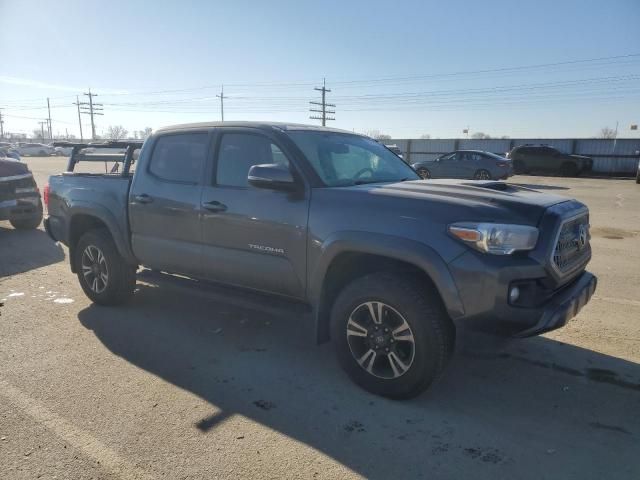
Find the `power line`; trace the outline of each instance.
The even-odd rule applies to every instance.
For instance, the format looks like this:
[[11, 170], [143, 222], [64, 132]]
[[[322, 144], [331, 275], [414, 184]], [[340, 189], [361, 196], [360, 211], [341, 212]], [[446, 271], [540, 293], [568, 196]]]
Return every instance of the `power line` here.
[[326, 88], [326, 81], [323, 77], [323, 87], [314, 87], [314, 90], [321, 92], [321, 102], [310, 101], [309, 103], [313, 105], [317, 105], [321, 106], [321, 110], [310, 108], [309, 111], [319, 113], [322, 115], [320, 116], [316, 116], [312, 115], [308, 118], [313, 119], [318, 119], [322, 121], [322, 126], [326, 126], [326, 120], [335, 120], [335, 117], [329, 117], [326, 115], [331, 114], [335, 115], [335, 110], [327, 110], [327, 107], [331, 107], [335, 108], [335, 104], [326, 103], [326, 93], [330, 93], [332, 91]]

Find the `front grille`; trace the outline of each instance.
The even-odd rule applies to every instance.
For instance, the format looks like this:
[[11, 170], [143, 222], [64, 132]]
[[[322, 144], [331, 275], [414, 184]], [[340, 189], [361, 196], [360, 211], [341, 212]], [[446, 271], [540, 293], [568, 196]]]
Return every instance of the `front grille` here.
[[568, 274], [584, 264], [590, 254], [590, 247], [589, 218], [587, 212], [577, 217], [569, 219], [562, 223], [554, 250], [553, 257], [553, 263], [558, 272], [563, 275]]

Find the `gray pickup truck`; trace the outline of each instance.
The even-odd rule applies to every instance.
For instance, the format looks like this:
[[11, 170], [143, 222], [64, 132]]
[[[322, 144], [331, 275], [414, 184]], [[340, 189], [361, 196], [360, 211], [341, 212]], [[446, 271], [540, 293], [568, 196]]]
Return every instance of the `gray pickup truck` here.
[[318, 343], [332, 339], [341, 365], [356, 383], [374, 393], [393, 398], [409, 398], [426, 389], [442, 372], [454, 348], [456, 325], [519, 337], [533, 336], [563, 326], [588, 302], [596, 287], [596, 277], [584, 270], [591, 257], [588, 208], [577, 201], [502, 182], [453, 180], [423, 180], [397, 156], [371, 138], [335, 129], [275, 123], [222, 123], [187, 124], [159, 130], [144, 142], [137, 161], [132, 158], [138, 143], [113, 143], [112, 148], [126, 148], [121, 167], [108, 174], [73, 173], [76, 163], [92, 159], [76, 144], [65, 173], [51, 177], [47, 190], [48, 216], [44, 226], [53, 239], [68, 246], [71, 266], [88, 298], [101, 305], [122, 304], [133, 294], [138, 266], [196, 279], [203, 284], [219, 284], [257, 291], [309, 306]]

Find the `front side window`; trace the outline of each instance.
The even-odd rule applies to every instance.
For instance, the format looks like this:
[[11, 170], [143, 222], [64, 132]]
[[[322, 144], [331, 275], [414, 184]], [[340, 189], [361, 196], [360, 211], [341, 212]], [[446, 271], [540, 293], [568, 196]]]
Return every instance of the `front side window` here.
[[413, 169], [387, 148], [375, 141], [366, 137], [335, 132], [313, 131], [290, 131], [289, 135], [302, 151], [322, 181], [328, 186], [346, 186], [367, 183], [390, 182], [419, 178]]
[[208, 133], [186, 133], [184, 134], [173, 134], [160, 137], [155, 144], [149, 167], [149, 172], [162, 180], [185, 183], [199, 183], [206, 160], [208, 141]]
[[261, 135], [240, 133], [228, 133], [223, 135], [218, 152], [216, 175], [216, 183], [221, 186], [248, 187], [248, 174], [251, 167], [255, 165], [266, 164], [277, 164], [289, 169], [289, 161], [279, 147], [266, 137]]

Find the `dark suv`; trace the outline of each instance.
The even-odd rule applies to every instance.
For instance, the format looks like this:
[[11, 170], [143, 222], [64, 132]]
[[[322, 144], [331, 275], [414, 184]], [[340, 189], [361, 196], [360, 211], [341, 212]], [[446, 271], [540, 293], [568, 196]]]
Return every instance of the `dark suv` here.
[[547, 173], [557, 173], [569, 177], [578, 176], [585, 172], [591, 171], [593, 166], [593, 161], [590, 157], [565, 153], [553, 147], [546, 145], [527, 145], [517, 146], [507, 153], [507, 157], [513, 161], [514, 170], [516, 174], [523, 174], [536, 172]]

